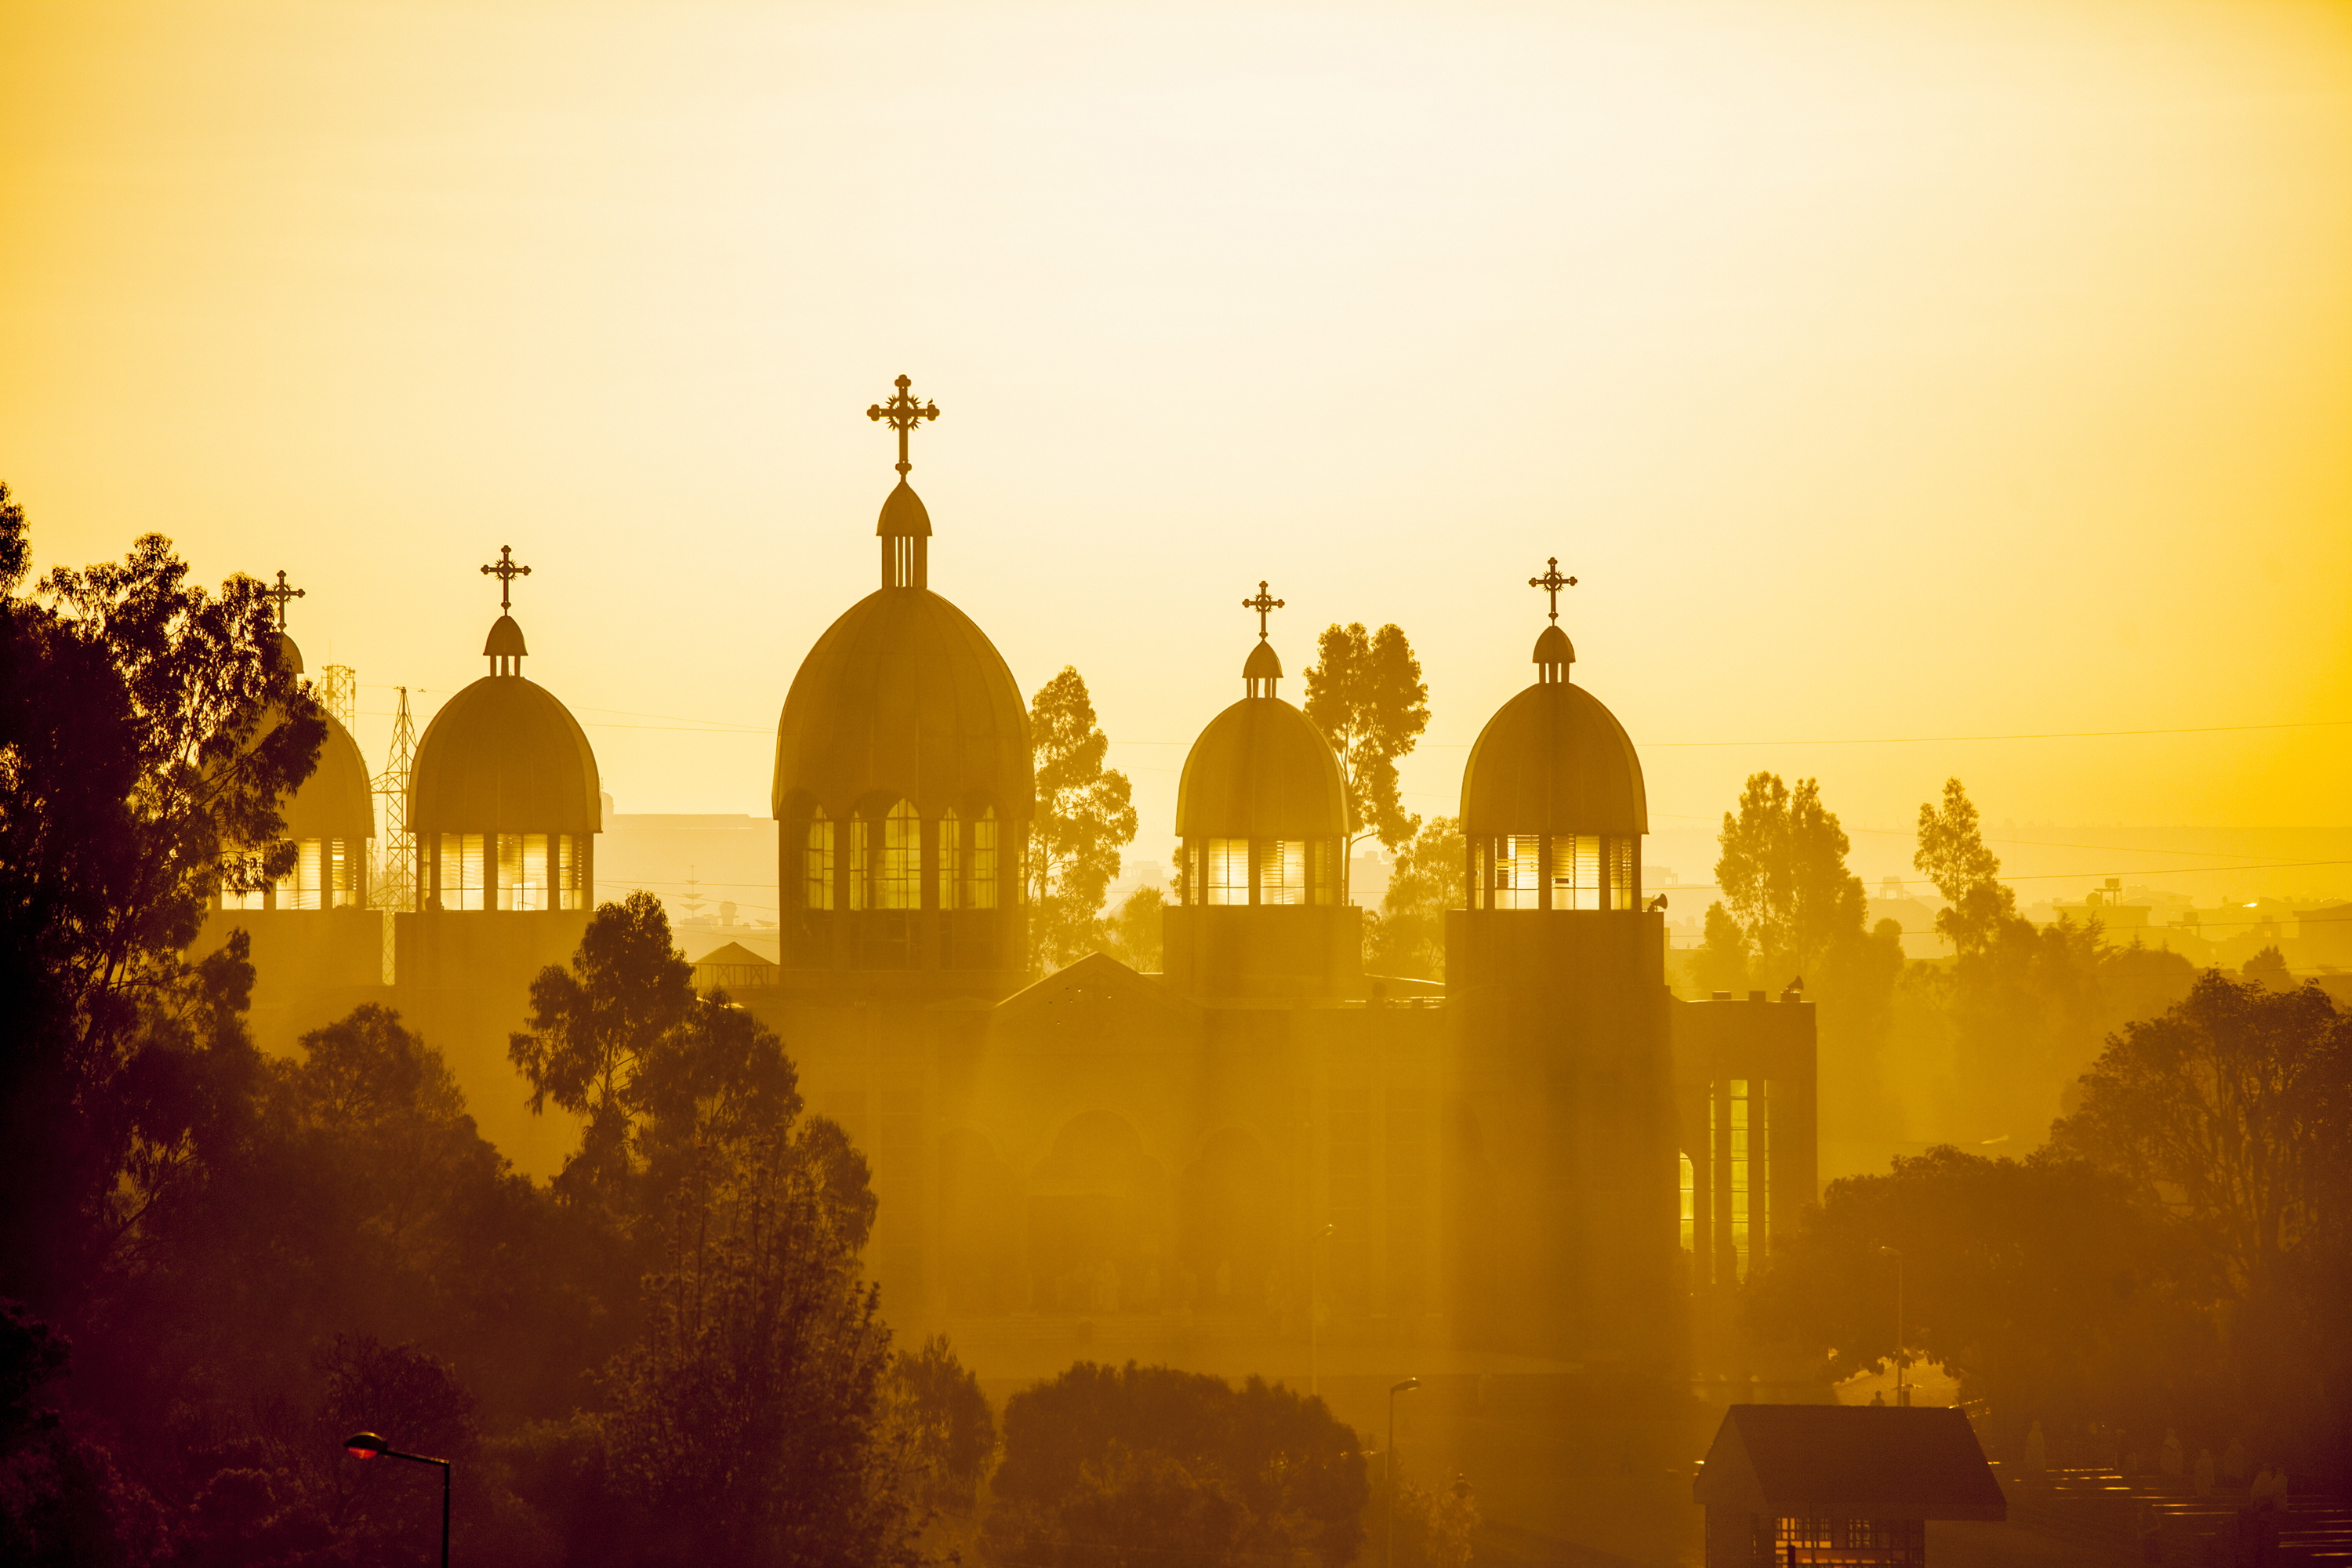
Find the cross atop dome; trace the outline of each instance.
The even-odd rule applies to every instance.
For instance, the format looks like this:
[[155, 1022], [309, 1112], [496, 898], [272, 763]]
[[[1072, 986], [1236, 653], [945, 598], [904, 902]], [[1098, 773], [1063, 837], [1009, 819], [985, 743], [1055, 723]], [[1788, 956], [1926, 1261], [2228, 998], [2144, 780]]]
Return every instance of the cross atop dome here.
[[1547, 592], [1549, 603], [1549, 620], [1556, 624], [1558, 620], [1558, 600], [1559, 590], [1576, 585], [1578, 581], [1573, 575], [1564, 576], [1558, 571], [1559, 563], [1557, 557], [1549, 559], [1547, 573], [1540, 576], [1529, 578], [1528, 585], [1543, 589]]
[[887, 421], [898, 434], [898, 453], [896, 469], [903, 478], [911, 468], [908, 454], [908, 435], [921, 421], [935, 420], [940, 413], [935, 402], [917, 403], [910, 395], [910, 377], [902, 374], [895, 379], [896, 393], [887, 403], [870, 405], [866, 412], [869, 420]]
[[1242, 607], [1255, 612], [1259, 616], [1261, 641], [1265, 640], [1268, 635], [1268, 616], [1272, 610], [1285, 607], [1285, 600], [1269, 596], [1267, 582], [1261, 580], [1258, 595], [1242, 601]]
[[502, 546], [499, 561], [493, 564], [486, 564], [480, 567], [481, 574], [497, 576], [501, 582], [501, 615], [510, 612], [510, 584], [516, 577], [530, 575], [532, 568], [511, 562], [511, 546]]
[[288, 586], [286, 571], [281, 570], [277, 573], [277, 584], [273, 587], [264, 587], [260, 596], [273, 603], [277, 613], [278, 629], [282, 634], [286, 629], [288, 602], [307, 595], [307, 590]]

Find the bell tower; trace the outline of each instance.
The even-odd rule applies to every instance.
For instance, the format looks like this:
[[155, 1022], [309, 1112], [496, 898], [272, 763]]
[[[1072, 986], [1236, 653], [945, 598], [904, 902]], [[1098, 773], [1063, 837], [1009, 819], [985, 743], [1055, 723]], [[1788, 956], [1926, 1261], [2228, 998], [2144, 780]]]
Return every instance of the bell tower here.
[[1643, 906], [1640, 843], [1647, 829], [1644, 782], [1631, 739], [1602, 703], [1570, 679], [1575, 649], [1558, 622], [1559, 593], [1575, 584], [1554, 562], [1530, 584], [1550, 596], [1550, 618], [1534, 645], [1538, 679], [1494, 715], [1472, 749], [1462, 790], [1469, 906], [1447, 918], [1447, 991], [1455, 1014], [1460, 1173], [1455, 1199], [1454, 1312], [1465, 1344], [1647, 1373], [1671, 1373], [1682, 1346], [1676, 1268], [1677, 1159], [1661, 913]]

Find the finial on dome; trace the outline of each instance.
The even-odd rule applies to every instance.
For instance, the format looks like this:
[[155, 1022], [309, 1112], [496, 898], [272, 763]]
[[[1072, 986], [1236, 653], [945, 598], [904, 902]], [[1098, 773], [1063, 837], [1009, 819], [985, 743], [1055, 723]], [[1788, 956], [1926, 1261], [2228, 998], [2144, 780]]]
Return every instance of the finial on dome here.
[[1285, 607], [1285, 601], [1270, 596], [1267, 583], [1262, 579], [1257, 595], [1242, 602], [1242, 606], [1257, 614], [1260, 620], [1260, 641], [1246, 658], [1244, 672], [1246, 694], [1252, 697], [1274, 697], [1276, 681], [1284, 674], [1279, 658], [1268, 641], [1268, 617], [1272, 610]]
[[485, 643], [484, 654], [490, 658], [490, 672], [494, 675], [520, 676], [520, 660], [528, 654], [521, 630], [510, 615], [510, 589], [513, 579], [531, 574], [531, 567], [512, 562], [510, 546], [502, 546], [499, 563], [480, 566], [481, 574], [498, 577], [501, 584], [501, 616], [493, 626]]
[[1528, 585], [1544, 589], [1548, 594], [1549, 604], [1549, 618], [1555, 625], [1558, 620], [1558, 595], [1562, 588], [1575, 586], [1578, 580], [1573, 576], [1564, 576], [1558, 572], [1559, 563], [1557, 557], [1549, 559], [1547, 574], [1528, 579]]
[[307, 590], [288, 586], [286, 571], [281, 570], [277, 573], [276, 586], [264, 588], [260, 596], [273, 603], [277, 614], [278, 632], [284, 634], [287, 623], [287, 605], [290, 600], [307, 596]]
[[866, 413], [870, 420], [885, 421], [898, 433], [898, 484], [886, 499], [877, 521], [877, 535], [882, 539], [882, 585], [890, 588], [926, 588], [928, 540], [932, 531], [927, 508], [904, 478], [911, 469], [908, 450], [908, 434], [923, 421], [935, 420], [940, 412], [934, 402], [917, 403], [910, 395], [910, 379], [903, 374], [895, 380], [896, 392], [887, 403], [870, 405]]

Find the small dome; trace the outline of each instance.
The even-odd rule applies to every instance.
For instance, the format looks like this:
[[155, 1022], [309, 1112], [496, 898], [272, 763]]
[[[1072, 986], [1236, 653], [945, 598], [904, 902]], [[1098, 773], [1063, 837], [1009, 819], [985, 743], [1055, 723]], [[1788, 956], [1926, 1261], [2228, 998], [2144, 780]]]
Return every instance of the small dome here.
[[[1297, 708], [1278, 698], [1256, 695], [1234, 703], [1210, 722], [1192, 747], [1181, 775], [1175, 827], [1178, 837], [1303, 839], [1343, 836], [1349, 829], [1347, 797], [1338, 758], [1321, 731]], [[1258, 646], [1272, 659], [1269, 644]]]
[[1462, 828], [1470, 837], [1538, 833], [1638, 835], [1647, 834], [1645, 787], [1637, 753], [1627, 733], [1605, 706], [1580, 686], [1560, 679], [1531, 685], [1511, 700], [1489, 721], [1474, 746], [1465, 768], [1462, 799]]
[[411, 787], [408, 826], [419, 832], [441, 831], [595, 834], [601, 826], [600, 783], [596, 761], [584, 732], [562, 703], [544, 689], [521, 676], [486, 676], [460, 690], [434, 716], [416, 749]]
[[277, 634], [277, 656], [278, 664], [291, 675], [305, 674], [306, 667], [299, 647], [290, 637], [282, 632]]
[[1557, 624], [1548, 626], [1540, 635], [1533, 651], [1532, 663], [1547, 668], [1564, 669], [1574, 663], [1575, 654], [1571, 641]]
[[1245, 681], [1280, 679], [1284, 672], [1278, 657], [1269, 642], [1262, 640], [1253, 649], [1246, 658], [1243, 674]]
[[488, 636], [483, 652], [488, 657], [519, 658], [528, 656], [524, 637], [518, 623], [509, 615], [502, 615], [492, 626]]
[[907, 798], [928, 818], [985, 803], [1004, 818], [1024, 822], [1033, 815], [1034, 789], [1026, 705], [1006, 664], [983, 632], [953, 604], [924, 587], [877, 590], [849, 608], [821, 637], [794, 676], [780, 718], [771, 805], [778, 818], [799, 814], [812, 802], [839, 820], [879, 797]]
[[374, 837], [373, 781], [363, 757], [352, 735], [331, 715], [325, 715], [327, 730], [312, 774], [295, 790], [292, 799], [282, 806], [285, 837], [296, 839], [366, 839]]
[[929, 537], [933, 532], [927, 509], [919, 497], [902, 478], [887, 497], [879, 514], [876, 534], [880, 537], [898, 536]]

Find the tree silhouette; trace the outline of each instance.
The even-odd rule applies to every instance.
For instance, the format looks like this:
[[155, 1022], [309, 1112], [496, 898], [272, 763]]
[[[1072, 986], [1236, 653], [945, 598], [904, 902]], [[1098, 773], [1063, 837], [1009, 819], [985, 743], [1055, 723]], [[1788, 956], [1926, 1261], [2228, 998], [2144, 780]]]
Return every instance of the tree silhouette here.
[[1307, 669], [1305, 713], [1326, 733], [1339, 754], [1352, 827], [1345, 860], [1352, 865], [1354, 847], [1369, 836], [1393, 852], [1413, 837], [1420, 820], [1402, 810], [1396, 763], [1414, 749], [1429, 721], [1427, 692], [1418, 659], [1400, 627], [1391, 623], [1370, 634], [1360, 622], [1325, 628], [1318, 642], [1318, 663]]
[[232, 577], [215, 597], [194, 586], [165, 538], [144, 535], [121, 562], [49, 572], [33, 598], [21, 594], [31, 553], [26, 516], [0, 485], [0, 1010], [12, 1036], [0, 1065], [0, 1288], [53, 1306], [82, 1289], [156, 1204], [151, 1180], [176, 1173], [202, 1084], [220, 1062], [199, 1054], [236, 1030], [242, 959], [235, 954], [194, 966], [182, 957], [223, 883], [251, 888], [291, 867], [278, 807], [312, 769], [326, 730], [320, 708], [278, 658], [275, 623], [257, 580]]
[[1029, 928], [1034, 967], [1058, 968], [1090, 951], [1097, 938], [1105, 890], [1120, 868], [1119, 848], [1134, 837], [1138, 819], [1130, 802], [1130, 784], [1122, 773], [1104, 767], [1108, 742], [1097, 721], [1084, 679], [1074, 668], [1066, 667], [1034, 694], [1030, 713], [1037, 796], [1030, 879]]

